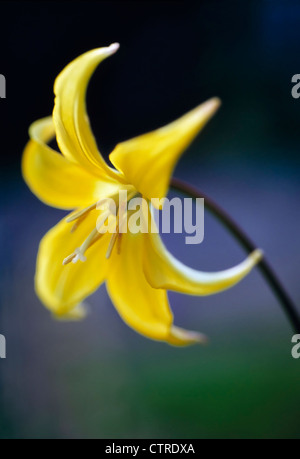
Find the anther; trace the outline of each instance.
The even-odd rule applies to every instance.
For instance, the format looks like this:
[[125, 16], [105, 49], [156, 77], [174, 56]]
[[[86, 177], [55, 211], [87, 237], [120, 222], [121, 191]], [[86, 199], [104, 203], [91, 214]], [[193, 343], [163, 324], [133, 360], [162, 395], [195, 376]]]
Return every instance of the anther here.
[[73, 253], [71, 254], [64, 259], [62, 264], [65, 265], [69, 264], [76, 256], [76, 255], [77, 254]]

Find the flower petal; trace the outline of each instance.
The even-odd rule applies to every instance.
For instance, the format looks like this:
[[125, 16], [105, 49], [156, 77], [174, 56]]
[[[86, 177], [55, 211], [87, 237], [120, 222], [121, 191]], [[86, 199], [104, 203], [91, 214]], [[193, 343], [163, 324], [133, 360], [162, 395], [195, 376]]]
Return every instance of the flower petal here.
[[196, 295], [208, 295], [220, 292], [233, 286], [243, 279], [262, 258], [262, 251], [257, 249], [253, 252], [241, 263], [229, 269], [211, 273], [199, 271], [188, 267], [177, 259], [167, 250], [162, 241], [159, 234], [151, 233], [146, 233], [145, 238], [144, 269], [147, 280], [153, 287], [159, 289], [163, 288], [187, 294]]
[[141, 334], [149, 338], [156, 340], [165, 341], [174, 345], [187, 345], [204, 341], [203, 335], [193, 332], [186, 331], [173, 326], [173, 317], [168, 304], [167, 294], [165, 290], [152, 288], [144, 276], [142, 264], [142, 250], [144, 235], [140, 233], [136, 234], [127, 233], [122, 235], [122, 242], [120, 255], [116, 251], [111, 254], [111, 262], [107, 280], [107, 289], [111, 299], [123, 320], [131, 327]]
[[56, 319], [62, 321], [79, 321], [85, 318], [87, 314], [87, 309], [84, 303], [80, 303], [64, 315], [60, 314], [53, 314]]
[[216, 98], [212, 98], [172, 123], [159, 129], [124, 142], [118, 144], [110, 155], [110, 159], [113, 165], [119, 170], [123, 172], [127, 180], [137, 188], [139, 192], [149, 199], [154, 198], [162, 198], [166, 196], [171, 175], [179, 157], [220, 106], [220, 101]]
[[87, 172], [81, 167], [69, 161], [61, 155], [45, 144], [55, 136], [52, 118], [48, 117], [40, 120], [32, 124], [29, 131], [31, 139], [27, 144], [22, 159], [22, 170], [25, 181], [33, 193], [40, 199], [47, 204], [62, 209], [72, 209], [76, 207], [86, 206], [94, 202], [103, 197], [117, 192], [120, 186], [118, 183], [110, 180], [104, 181]]
[[100, 177], [105, 178], [108, 176], [115, 178], [121, 174], [109, 167], [99, 152], [95, 139], [92, 133], [86, 109], [85, 99], [87, 86], [90, 79], [97, 66], [106, 58], [117, 51], [119, 45], [116, 43], [109, 46], [92, 50], [80, 56], [66, 66], [56, 79], [54, 87], [55, 97], [56, 95], [53, 116], [58, 144], [64, 156], [71, 161], [81, 164], [86, 169], [96, 173]]
[[[87, 250], [85, 262], [77, 261], [77, 263], [62, 264], [63, 260], [71, 254], [79, 247], [95, 227], [96, 225], [97, 212], [90, 212], [73, 233], [71, 233], [72, 223], [67, 223], [65, 219], [60, 222], [45, 235], [40, 244], [38, 255], [35, 282], [36, 292], [41, 300], [55, 315], [64, 316], [74, 309], [80, 303], [97, 289], [104, 280], [107, 269], [107, 262], [105, 255], [109, 240], [106, 234]], [[77, 316], [80, 309], [75, 310]]]

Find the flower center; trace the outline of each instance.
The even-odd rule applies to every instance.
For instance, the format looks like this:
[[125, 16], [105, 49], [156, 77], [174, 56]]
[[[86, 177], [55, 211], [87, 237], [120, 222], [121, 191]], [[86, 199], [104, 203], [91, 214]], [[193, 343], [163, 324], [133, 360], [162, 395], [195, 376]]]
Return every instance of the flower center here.
[[117, 202], [116, 196], [112, 198], [104, 198], [88, 207], [77, 211], [65, 220], [69, 223], [73, 223], [70, 231], [72, 234], [93, 210], [101, 210], [101, 213], [97, 220], [96, 226], [84, 241], [79, 248], [77, 248], [63, 260], [63, 265], [69, 264], [70, 262], [75, 263], [79, 260], [83, 262], [86, 261], [85, 252], [105, 234], [108, 232], [112, 234], [111, 235], [106, 254], [106, 258], [109, 259], [116, 245], [118, 255], [121, 251], [122, 235], [125, 230], [125, 225], [127, 225], [127, 203], [135, 196], [136, 192], [127, 193], [127, 191], [125, 196]]

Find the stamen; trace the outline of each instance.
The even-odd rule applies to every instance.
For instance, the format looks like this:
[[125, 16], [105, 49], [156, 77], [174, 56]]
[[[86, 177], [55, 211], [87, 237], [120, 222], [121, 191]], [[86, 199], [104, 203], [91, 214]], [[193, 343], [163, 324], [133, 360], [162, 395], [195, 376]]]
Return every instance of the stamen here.
[[86, 208], [76, 212], [72, 215], [66, 218], [66, 222], [70, 223], [71, 222], [78, 219], [79, 218], [84, 216], [92, 210], [96, 208], [97, 203], [95, 203]]
[[121, 253], [122, 237], [122, 233], [120, 232], [118, 233], [117, 244], [117, 254], [119, 255]]
[[99, 210], [105, 210], [103, 209], [102, 209], [102, 205], [106, 204], [105, 205], [105, 208], [111, 210], [110, 207], [110, 206], [111, 201], [109, 200], [113, 198], [103, 198], [98, 201], [97, 200], [96, 207]]
[[97, 235], [96, 234], [90, 244], [89, 248], [93, 246], [93, 245], [104, 235], [99, 233]]
[[[121, 252], [122, 238], [123, 234], [124, 224], [126, 223], [127, 217], [127, 202], [122, 202], [120, 205], [120, 210], [118, 214], [118, 219], [119, 231], [117, 241], [117, 254], [120, 254]], [[121, 215], [121, 219], [120, 217]]]
[[76, 248], [74, 252], [75, 253], [75, 257], [73, 258], [72, 263], [74, 263], [74, 264], [79, 260], [83, 262], [87, 261], [86, 260], [86, 256], [85, 258], [84, 253], [81, 248]]
[[110, 210], [106, 210], [98, 219], [96, 224], [96, 228], [99, 233], [104, 234], [101, 231], [101, 229], [107, 220], [111, 213], [110, 214]]
[[[117, 240], [117, 253], [120, 254], [121, 244], [122, 234], [120, 230], [123, 226], [125, 218], [124, 212], [127, 206], [127, 202], [122, 202], [119, 207], [116, 219], [116, 228], [110, 240], [108, 248], [106, 254], [106, 259], [110, 258], [112, 252]], [[120, 221], [120, 209], [121, 211], [122, 221]]]
[[117, 227], [117, 232], [112, 234], [109, 244], [106, 254], [106, 258], [109, 259], [111, 255], [113, 249], [119, 234], [118, 229]]
[[81, 248], [76, 248], [72, 254], [71, 254], [63, 260], [63, 265], [65, 265], [71, 262], [75, 263], [79, 260], [85, 263], [86, 259], [86, 258], [84, 254], [85, 252], [94, 241], [93, 242], [94, 238], [99, 234], [96, 227], [89, 235], [80, 247]]
[[67, 257], [64, 259], [62, 264], [65, 265], [69, 264], [76, 256], [76, 255], [77, 254], [73, 253], [71, 254]]
[[108, 259], [111, 255], [113, 249], [117, 239], [119, 235], [119, 209], [117, 214], [116, 221], [116, 226], [115, 231], [112, 235], [109, 244], [106, 254], [106, 258]]
[[70, 232], [72, 233], [76, 232], [75, 231], [78, 227], [84, 220], [86, 216], [86, 215], [79, 217], [75, 222], [71, 228]]
[[[115, 211], [115, 206], [110, 205], [111, 201], [107, 198], [104, 198], [84, 209], [78, 211], [66, 219], [66, 222], [75, 222], [71, 228], [71, 232], [72, 234], [87, 216], [89, 212], [107, 203], [106, 209], [102, 209], [103, 211], [102, 215], [98, 218], [96, 226], [79, 248], [76, 248], [75, 251], [63, 260], [63, 265], [67, 265], [71, 262], [75, 263], [79, 260], [85, 263], [86, 259], [85, 254], [86, 250], [94, 244], [107, 232], [108, 227], [104, 233], [101, 230], [108, 219]], [[115, 232], [112, 234], [106, 254], [106, 259], [110, 258], [115, 245], [117, 242], [117, 253], [120, 254], [121, 250], [123, 227], [127, 220], [127, 202], [132, 196], [125, 202], [121, 202], [116, 218], [115, 225], [116, 225]]]
[[96, 227], [89, 235], [86, 239], [81, 246], [79, 250], [82, 254], [84, 254], [86, 250], [87, 250], [91, 243], [93, 239], [98, 233], [98, 231]]

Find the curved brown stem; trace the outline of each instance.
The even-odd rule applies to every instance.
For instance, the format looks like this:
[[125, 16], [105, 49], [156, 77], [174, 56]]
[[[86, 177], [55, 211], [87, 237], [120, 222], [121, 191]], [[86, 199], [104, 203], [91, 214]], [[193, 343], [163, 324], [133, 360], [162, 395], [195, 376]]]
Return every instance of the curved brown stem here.
[[[179, 179], [173, 178], [171, 181], [171, 187], [192, 197], [197, 198], [204, 198], [205, 204], [211, 213], [216, 216], [218, 220], [222, 223], [249, 253], [258, 248], [256, 246], [239, 225], [235, 222], [229, 214], [224, 210], [213, 200], [203, 192]], [[300, 318], [297, 309], [269, 263], [265, 257], [259, 263], [258, 267], [267, 281], [280, 302], [296, 333], [300, 333]]]

